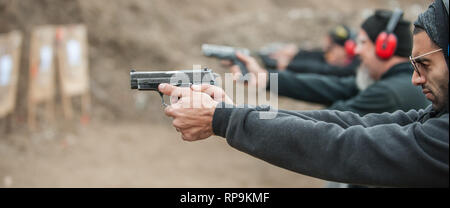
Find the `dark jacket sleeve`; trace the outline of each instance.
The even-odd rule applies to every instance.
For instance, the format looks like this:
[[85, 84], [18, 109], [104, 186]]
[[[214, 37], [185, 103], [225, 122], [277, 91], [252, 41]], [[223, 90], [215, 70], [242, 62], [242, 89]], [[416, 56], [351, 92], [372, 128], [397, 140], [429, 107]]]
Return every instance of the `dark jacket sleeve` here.
[[394, 123], [402, 126], [407, 125], [418, 120], [424, 113], [424, 108], [419, 110], [411, 110], [405, 113], [404, 111], [398, 110], [392, 113], [388, 113], [386, 112], [381, 114], [371, 113], [366, 115], [362, 117], [359, 114], [351, 112], [345, 112], [334, 110], [327, 110], [305, 111], [297, 111], [298, 114], [306, 117], [312, 119], [320, 121], [325, 121], [336, 124], [343, 128], [347, 128], [351, 126], [358, 125], [365, 127], [370, 127], [383, 124], [390, 124]]
[[372, 85], [365, 90], [360, 92], [355, 96], [350, 99], [344, 100], [340, 100], [333, 103], [333, 104], [327, 108], [331, 110], [349, 111], [363, 115], [370, 113], [374, 113], [391, 112], [395, 111], [395, 106], [397, 106], [397, 99], [395, 99], [395, 95], [391, 93], [392, 91], [386, 88], [382, 85]]
[[[306, 60], [315, 62], [320, 62], [324, 63], [325, 62], [324, 57], [324, 52], [319, 50], [312, 51], [300, 50], [299, 51], [293, 58], [291, 62], [291, 63], [295, 62], [296, 63], [301, 63], [301, 62]], [[271, 55], [265, 55], [261, 54], [259, 55], [260, 57], [262, 62], [265, 66], [266, 68], [271, 69], [276, 69], [277, 67], [277, 60], [274, 59], [269, 56]]]
[[258, 107], [254, 108], [217, 108], [214, 115], [213, 124], [214, 133], [225, 138], [232, 147], [278, 166], [303, 174], [327, 180], [355, 184], [394, 187], [448, 187], [448, 113], [438, 118], [430, 119], [423, 123], [413, 121], [422, 113], [415, 111], [406, 113], [399, 111], [392, 114], [370, 114], [365, 117], [360, 117], [353, 113], [326, 110], [307, 113], [303, 112], [277, 111], [275, 119], [260, 119], [260, 113], [269, 111], [269, 107]]
[[[280, 72], [269, 70], [269, 73], [278, 73], [278, 91], [279, 95], [287, 96], [292, 98], [329, 105], [338, 100], [348, 99], [354, 96], [359, 92], [356, 86], [354, 77], [345, 77], [327, 76], [315, 74], [299, 74], [286, 71]], [[270, 90], [270, 81], [267, 86]]]
[[313, 50], [303, 50], [301, 48], [293, 58], [292, 60], [294, 61], [303, 60], [311, 60], [321, 62], [325, 62], [325, 52], [321, 50], [317, 49]]
[[327, 63], [314, 60], [304, 60], [306, 59], [295, 60], [291, 61], [287, 67], [287, 70], [298, 73], [312, 73], [328, 75], [341, 76], [350, 76], [355, 75], [356, 70], [360, 63], [359, 59], [355, 58], [349, 65], [345, 66], [334, 66]]

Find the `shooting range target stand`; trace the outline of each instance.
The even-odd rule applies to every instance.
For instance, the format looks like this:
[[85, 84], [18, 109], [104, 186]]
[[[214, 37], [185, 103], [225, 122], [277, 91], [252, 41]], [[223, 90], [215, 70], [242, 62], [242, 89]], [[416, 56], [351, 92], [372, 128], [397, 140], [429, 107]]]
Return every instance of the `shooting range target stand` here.
[[79, 24], [77, 25], [58, 26], [56, 29], [57, 51], [57, 63], [59, 83], [61, 95], [61, 99], [64, 116], [67, 120], [73, 119], [73, 114], [72, 98], [76, 96], [81, 97], [81, 117], [80, 121], [83, 125], [89, 123], [90, 119], [90, 107], [91, 103], [89, 91], [88, 50], [87, 30], [84, 25]]
[[28, 100], [28, 125], [30, 130], [36, 130], [36, 115], [39, 105], [44, 103], [46, 108], [46, 118], [53, 124], [55, 120], [55, 77], [55, 27], [47, 25], [34, 28], [31, 34], [29, 64], [29, 77]]
[[2, 122], [5, 123], [5, 131], [8, 133], [11, 129], [11, 125], [13, 121], [12, 116], [15, 109], [17, 96], [20, 58], [22, 42], [22, 34], [17, 31], [12, 31], [5, 34], [0, 34], [0, 121], [3, 120]]

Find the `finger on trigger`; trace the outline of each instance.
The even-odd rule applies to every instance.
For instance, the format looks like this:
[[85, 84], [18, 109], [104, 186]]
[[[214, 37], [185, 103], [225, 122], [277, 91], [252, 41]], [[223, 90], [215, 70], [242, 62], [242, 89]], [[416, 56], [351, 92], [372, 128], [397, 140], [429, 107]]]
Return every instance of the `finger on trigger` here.
[[172, 91], [169, 95], [174, 97], [178, 97], [180, 98], [190, 96], [192, 92], [191, 88], [187, 87], [175, 87], [174, 91], [173, 89]]
[[172, 93], [177, 87], [171, 85], [166, 83], [162, 83], [158, 85], [158, 90], [165, 95], [169, 95], [172, 94]]

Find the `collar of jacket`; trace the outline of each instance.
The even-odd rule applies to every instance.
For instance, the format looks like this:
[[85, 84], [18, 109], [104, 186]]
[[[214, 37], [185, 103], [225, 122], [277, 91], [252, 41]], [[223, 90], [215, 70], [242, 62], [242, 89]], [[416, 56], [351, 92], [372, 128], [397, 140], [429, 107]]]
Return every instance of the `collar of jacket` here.
[[397, 64], [392, 67], [381, 76], [381, 79], [384, 79], [388, 77], [393, 76], [400, 73], [408, 73], [412, 75], [413, 71], [412, 65], [408, 62], [404, 62]]
[[440, 111], [436, 111], [433, 109], [431, 104], [426, 108], [424, 109], [424, 113], [418, 119], [419, 122], [423, 123], [429, 119], [434, 118], [438, 118], [444, 115], [449, 113], [447, 109]]

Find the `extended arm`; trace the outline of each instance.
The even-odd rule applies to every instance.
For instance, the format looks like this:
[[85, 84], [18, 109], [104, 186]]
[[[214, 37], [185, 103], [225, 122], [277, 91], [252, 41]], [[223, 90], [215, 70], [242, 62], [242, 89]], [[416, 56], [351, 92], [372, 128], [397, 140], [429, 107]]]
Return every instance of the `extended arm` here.
[[[358, 93], [354, 77], [344, 77], [344, 78], [333, 76], [329, 76], [314, 74], [299, 74], [287, 71], [278, 72], [278, 90], [279, 95], [287, 96], [296, 99], [325, 104], [330, 104], [338, 100], [343, 100], [352, 97]], [[277, 73], [276, 71], [269, 70], [270, 73]], [[266, 86], [270, 87], [270, 83]]]
[[[424, 123], [412, 122], [418, 116], [417, 112], [386, 114], [379, 115], [373, 114], [366, 117], [360, 117], [355, 114], [332, 111], [316, 111], [310, 113], [279, 111], [276, 118], [265, 120], [259, 119], [259, 112], [268, 111], [268, 108], [259, 108], [216, 109], [213, 121], [213, 129], [215, 134], [225, 137], [230, 145], [242, 151], [281, 167], [295, 171], [303, 174], [328, 180], [357, 184], [381, 186], [448, 186], [448, 114], [438, 119], [431, 119]], [[381, 122], [389, 116], [393, 117], [387, 122]]]

